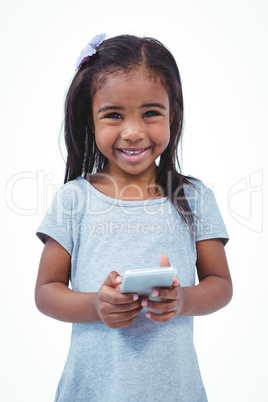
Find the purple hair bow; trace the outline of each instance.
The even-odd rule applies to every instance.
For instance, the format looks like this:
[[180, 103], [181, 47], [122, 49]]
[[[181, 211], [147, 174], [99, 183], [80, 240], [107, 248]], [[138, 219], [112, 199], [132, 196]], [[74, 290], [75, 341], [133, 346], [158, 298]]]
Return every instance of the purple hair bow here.
[[101, 43], [105, 40], [106, 36], [107, 35], [103, 33], [95, 36], [87, 45], [82, 51], [76, 63], [76, 70], [78, 70], [83, 63], [91, 56], [97, 52], [97, 49]]

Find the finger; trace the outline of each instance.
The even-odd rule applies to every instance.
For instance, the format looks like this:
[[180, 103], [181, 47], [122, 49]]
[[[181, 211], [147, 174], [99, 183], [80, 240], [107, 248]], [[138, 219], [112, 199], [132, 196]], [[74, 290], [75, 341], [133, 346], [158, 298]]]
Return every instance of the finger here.
[[172, 286], [176, 286], [175, 287], [179, 286], [180, 282], [178, 278], [176, 276], [173, 281]]
[[108, 314], [118, 313], [127, 312], [134, 310], [141, 307], [141, 302], [142, 301], [138, 300], [137, 301], [129, 303], [121, 304], [113, 304], [106, 301], [103, 301], [103, 304], [102, 309], [106, 311], [107, 311]]
[[120, 313], [122, 314], [117, 313], [106, 315], [102, 317], [102, 318], [106, 325], [107, 325], [112, 328], [117, 328], [127, 326], [131, 324], [136, 318], [142, 309], [140, 306], [139, 308], [127, 313]]
[[142, 307], [140, 307], [133, 310], [127, 312], [121, 313], [113, 313], [109, 315], [109, 320], [114, 322], [122, 322], [126, 321], [131, 320], [137, 316], [142, 310]]
[[115, 271], [111, 271], [105, 280], [103, 284], [103, 285], [112, 287], [114, 288], [120, 284], [121, 284], [122, 280], [122, 277]]
[[178, 298], [179, 297], [180, 287], [179, 282], [178, 285], [170, 287], [171, 288], [156, 288], [152, 290], [151, 295], [152, 297], [162, 299], [167, 299], [173, 300]]
[[160, 267], [165, 267], [170, 266], [170, 264], [169, 259], [167, 254], [162, 254], [164, 255], [161, 255], [159, 263]]
[[153, 301], [149, 299], [148, 300], [144, 299], [141, 303], [141, 304], [143, 307], [147, 307], [149, 309], [155, 310], [163, 313], [166, 312], [175, 312], [177, 308], [177, 300], [163, 301], [164, 302], [158, 301]]
[[110, 286], [106, 285], [103, 285], [100, 290], [99, 295], [100, 300], [115, 305], [127, 304], [138, 301], [139, 297], [138, 295], [133, 293], [127, 294], [120, 293], [120, 292]]
[[162, 313], [161, 314], [152, 312], [148, 312], [145, 314], [147, 318], [153, 321], [158, 322], [167, 322], [171, 320], [175, 315], [174, 312]]
[[130, 325], [135, 321], [136, 317], [136, 316], [133, 318], [125, 321], [119, 322], [106, 322], [105, 324], [110, 328], [116, 329], [118, 328], [122, 328], [126, 327]]

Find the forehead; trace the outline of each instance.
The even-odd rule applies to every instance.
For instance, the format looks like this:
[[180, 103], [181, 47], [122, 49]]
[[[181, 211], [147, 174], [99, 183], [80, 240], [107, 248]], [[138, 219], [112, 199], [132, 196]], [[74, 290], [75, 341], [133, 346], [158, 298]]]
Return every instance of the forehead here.
[[155, 75], [151, 72], [144, 68], [140, 68], [127, 72], [123, 71], [119, 71], [104, 75], [99, 77], [97, 86], [97, 90], [93, 98], [93, 103], [96, 99], [112, 98], [116, 99], [122, 97], [125, 101], [141, 97], [168, 99], [168, 93], [166, 89], [158, 76]]

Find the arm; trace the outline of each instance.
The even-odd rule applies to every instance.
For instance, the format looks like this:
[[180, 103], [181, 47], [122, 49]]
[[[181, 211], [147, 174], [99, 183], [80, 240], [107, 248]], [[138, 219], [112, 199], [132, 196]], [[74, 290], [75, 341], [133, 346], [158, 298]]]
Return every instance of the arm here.
[[108, 326], [112, 328], [117, 328], [129, 325], [133, 322], [142, 308], [136, 294], [124, 295], [119, 293], [119, 285], [121, 282], [121, 277], [115, 272], [110, 273], [99, 291], [90, 293], [74, 291], [68, 288], [71, 264], [71, 256], [60, 244], [51, 238], [48, 238], [41, 257], [35, 292], [35, 299], [37, 307], [44, 314], [62, 321], [75, 323], [82, 322], [102, 321]]
[[197, 261], [196, 263], [199, 282], [198, 286], [192, 287], [184, 288], [184, 304], [181, 314], [188, 315], [203, 315], [212, 313], [222, 308], [228, 304], [232, 297], [232, 283], [224, 248], [221, 240], [217, 239], [211, 240], [204, 240], [196, 243], [197, 253]]
[[[181, 287], [178, 278], [175, 279], [170, 289], [156, 289], [157, 294], [152, 295], [166, 300], [163, 302], [154, 302], [147, 299], [143, 300], [141, 305], [163, 312], [159, 314], [149, 312], [147, 317], [159, 322], [164, 321], [168, 321], [178, 314], [188, 316], [203, 315], [212, 313], [228, 304], [232, 297], [232, 283], [227, 261], [223, 244], [220, 239], [213, 239], [200, 241], [196, 243], [197, 253], [197, 260], [196, 264], [199, 280], [199, 285], [188, 287]], [[169, 265], [168, 258], [165, 265]]]

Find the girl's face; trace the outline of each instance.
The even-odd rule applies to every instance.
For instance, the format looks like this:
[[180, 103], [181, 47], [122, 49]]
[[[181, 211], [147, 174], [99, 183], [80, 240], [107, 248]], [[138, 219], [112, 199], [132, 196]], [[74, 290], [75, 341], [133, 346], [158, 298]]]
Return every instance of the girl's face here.
[[108, 158], [107, 172], [116, 178], [134, 179], [134, 178], [143, 180], [147, 177], [151, 179], [155, 174], [155, 160], [161, 155], [168, 145], [170, 137], [170, 114], [168, 93], [159, 80], [149, 75], [145, 67], [128, 73], [122, 72], [110, 75], [93, 97], [92, 108], [96, 143], [100, 152]]

